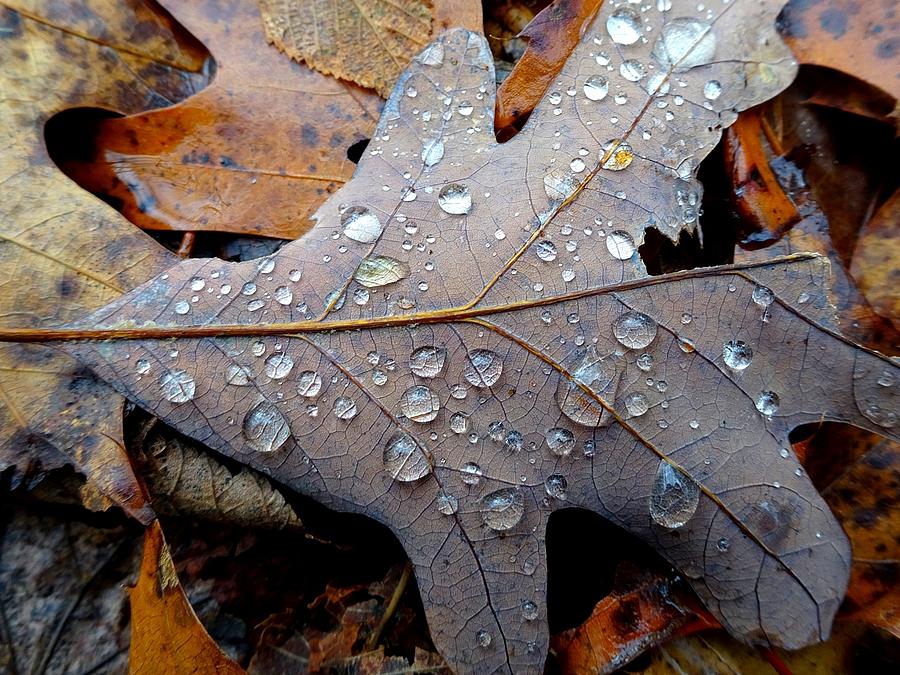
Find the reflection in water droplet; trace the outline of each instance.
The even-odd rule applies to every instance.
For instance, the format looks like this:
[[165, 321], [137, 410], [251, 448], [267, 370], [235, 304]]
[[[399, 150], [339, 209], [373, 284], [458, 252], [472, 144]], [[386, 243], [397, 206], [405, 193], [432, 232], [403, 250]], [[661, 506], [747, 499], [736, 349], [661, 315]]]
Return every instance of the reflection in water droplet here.
[[276, 353], [267, 359], [265, 365], [265, 371], [267, 376], [273, 379], [283, 379], [290, 373], [293, 367], [294, 363], [292, 358], [284, 353]]
[[350, 398], [346, 396], [339, 396], [334, 400], [333, 407], [333, 412], [340, 420], [352, 420], [358, 413], [358, 409], [355, 402]]
[[431, 473], [432, 469], [429, 459], [423, 449], [407, 434], [401, 433], [393, 437], [388, 443], [383, 453], [383, 463], [386, 471], [396, 480], [402, 482], [409, 482], [421, 479]]
[[630, 415], [637, 417], [644, 415], [649, 409], [649, 404], [646, 396], [638, 392], [634, 392], [627, 395], [625, 399], [625, 406]]
[[689, 521], [696, 511], [699, 501], [699, 486], [693, 480], [674, 468], [667, 460], [661, 459], [659, 463], [654, 481], [652, 486], [649, 507], [650, 514], [654, 522], [663, 527], [671, 529], [682, 527]]
[[450, 427], [453, 432], [457, 434], [463, 434], [467, 432], [468, 428], [468, 415], [458, 412], [452, 415], [450, 419]]
[[683, 17], [673, 19], [664, 24], [650, 54], [666, 69], [671, 68], [676, 72], [683, 72], [700, 65], [710, 63], [715, 53], [716, 45], [716, 37], [709, 24], [700, 21], [694, 18]]
[[648, 353], [643, 353], [638, 358], [636, 362], [639, 368], [643, 371], [648, 371], [652, 368], [653, 364], [653, 357]]
[[722, 94], [722, 87], [720, 82], [716, 80], [709, 80], [704, 86], [704, 97], [710, 100], [716, 100]]
[[433, 378], [440, 374], [444, 367], [447, 355], [447, 350], [439, 347], [428, 346], [419, 348], [412, 352], [410, 359], [410, 368], [415, 375], [425, 378]]
[[482, 475], [482, 471], [479, 465], [474, 462], [468, 462], [461, 467], [462, 481], [468, 485], [473, 486], [478, 484]]
[[723, 360], [728, 367], [736, 371], [740, 371], [746, 369], [751, 363], [753, 356], [753, 350], [746, 342], [739, 340], [731, 340], [723, 344]]
[[194, 378], [184, 370], [173, 370], [162, 374], [159, 380], [159, 385], [164, 398], [169, 401], [175, 403], [183, 403], [194, 399], [196, 387]]
[[503, 488], [485, 495], [481, 501], [481, 513], [482, 519], [487, 526], [496, 531], [503, 531], [511, 529], [521, 521], [525, 509], [523, 492], [515, 488]]
[[321, 389], [322, 383], [321, 375], [314, 371], [304, 371], [299, 375], [297, 388], [299, 394], [305, 397], [315, 397]]
[[420, 423], [430, 422], [436, 418], [440, 409], [440, 401], [437, 395], [426, 386], [420, 385], [407, 389], [400, 398], [400, 408], [402, 413], [412, 421]]
[[758, 397], [756, 401], [756, 407], [758, 411], [764, 415], [769, 416], [774, 415], [780, 405], [780, 398], [774, 391], [763, 391]]
[[454, 182], [443, 187], [440, 191], [438, 197], [438, 203], [441, 209], [449, 214], [460, 215], [468, 214], [472, 205], [472, 199], [468, 187]]
[[752, 293], [752, 300], [757, 304], [763, 307], [767, 307], [774, 302], [774, 294], [770, 289], [764, 286], [756, 286]]
[[606, 25], [608, 33], [615, 43], [623, 45], [629, 45], [633, 44], [639, 40], [642, 34], [642, 25], [640, 15], [633, 9], [627, 6], [618, 8], [608, 17]]
[[599, 101], [606, 97], [608, 93], [608, 80], [604, 77], [597, 75], [591, 75], [585, 82], [583, 88], [586, 98], [592, 101]]
[[477, 349], [468, 353], [468, 362], [463, 370], [463, 376], [471, 385], [481, 388], [491, 387], [498, 381], [502, 373], [503, 367], [503, 360], [497, 353], [486, 349]]
[[633, 256], [636, 250], [633, 239], [629, 233], [619, 230], [610, 233], [606, 238], [606, 246], [609, 253], [615, 258], [619, 260], [628, 260]]
[[250, 382], [252, 378], [250, 370], [246, 366], [242, 366], [237, 364], [230, 364], [226, 370], [225, 377], [226, 384], [237, 386], [247, 386]]
[[358, 206], [352, 206], [344, 211], [341, 215], [341, 222], [345, 236], [352, 240], [363, 243], [371, 243], [377, 240], [382, 230], [382, 225], [376, 214], [366, 207]]
[[554, 474], [547, 477], [545, 481], [545, 492], [551, 497], [561, 500], [565, 500], [567, 496], [566, 492], [567, 488], [567, 481], [565, 477], [559, 474]]
[[601, 159], [610, 153], [608, 157], [603, 161], [602, 168], [613, 171], [620, 171], [626, 169], [632, 162], [634, 158], [634, 152], [631, 145], [618, 139], [615, 139], [608, 142], [604, 147]]
[[254, 449], [261, 452], [271, 452], [281, 447], [290, 436], [290, 429], [288, 421], [275, 405], [267, 401], [263, 401], [254, 407], [247, 415], [244, 420], [242, 430], [247, 444]]
[[535, 243], [535, 252], [540, 259], [546, 262], [550, 262], [556, 259], [557, 255], [557, 249], [554, 243], [548, 240], [542, 240]]
[[459, 503], [457, 498], [450, 494], [442, 490], [440, 490], [436, 498], [436, 505], [439, 512], [444, 515], [452, 515], [457, 512]]
[[370, 288], [377, 288], [397, 282], [409, 276], [410, 269], [407, 263], [387, 256], [372, 256], [362, 260], [354, 275], [354, 279], [363, 286]]
[[491, 635], [486, 631], [482, 629], [476, 633], [476, 644], [480, 647], [484, 648], [488, 647], [491, 643]]
[[631, 349], [644, 349], [650, 345], [656, 337], [658, 328], [654, 320], [645, 314], [635, 311], [627, 311], [613, 321], [612, 330], [615, 337], [625, 347]]
[[567, 457], [573, 449], [575, 444], [574, 434], [570, 430], [559, 427], [555, 427], [547, 430], [545, 435], [545, 439], [550, 450], [554, 455], [561, 457]]

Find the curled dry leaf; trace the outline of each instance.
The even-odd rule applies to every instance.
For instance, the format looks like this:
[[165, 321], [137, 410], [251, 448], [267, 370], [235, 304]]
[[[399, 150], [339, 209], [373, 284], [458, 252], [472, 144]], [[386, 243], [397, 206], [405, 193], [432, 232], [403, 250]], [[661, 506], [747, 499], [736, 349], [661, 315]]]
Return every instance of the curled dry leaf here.
[[111, 338], [67, 347], [128, 396], [181, 431], [335, 508], [366, 514], [390, 526], [411, 556], [435, 645], [457, 671], [538, 671], [547, 652], [545, 527], [551, 512], [571, 505], [591, 509], [650, 543], [683, 573], [716, 619], [741, 639], [795, 648], [826, 637], [850, 574], [847, 538], [788, 448], [787, 432], [800, 423], [832, 418], [895, 436], [899, 366], [846, 340], [825, 326], [832, 309], [824, 290], [828, 264], [816, 255], [647, 277], [637, 251], [648, 226], [672, 238], [695, 229], [701, 190], [693, 171], [740, 109], [774, 94], [794, 76], [792, 61], [773, 29], [779, 4], [738, 1], [699, 10], [694, 2], [675, 2], [638, 14], [631, 5], [606, 4], [522, 132], [501, 146], [493, 139], [493, 64], [483, 37], [464, 31], [448, 32], [416, 58], [387, 103], [373, 143], [352, 181], [318, 211], [316, 228], [272, 257], [236, 265], [212, 259], [186, 261], [66, 331], [1, 331], [3, 339]]
[[355, 167], [346, 150], [371, 136], [382, 102], [378, 96], [295, 63], [267, 46], [256, 2], [168, 0], [163, 3], [183, 25], [209, 48], [216, 63], [216, 74], [209, 86], [179, 105], [125, 118], [99, 120], [90, 127], [94, 142], [93, 154], [87, 157], [68, 157], [61, 167], [83, 187], [120, 203], [123, 215], [144, 229], [230, 232], [292, 239], [301, 235], [312, 226], [308, 218], [329, 194], [349, 179]]
[[[0, 14], [0, 170], [3, 193], [0, 208], [0, 325], [52, 326], [74, 320], [167, 268], [175, 258], [98, 200], [83, 192], [55, 168], [42, 143], [44, 123], [54, 114], [69, 107], [88, 104], [132, 112], [163, 105], [192, 93], [204, 80], [192, 71], [200, 59], [189, 47], [180, 47], [171, 31], [165, 32], [165, 21], [138, 2], [116, 3], [98, 1], [85, 3], [95, 20], [59, 2], [5, 2]], [[88, 503], [101, 506], [112, 500], [143, 521], [149, 521], [151, 513], [123, 450], [121, 423], [122, 399], [58, 349], [3, 344], [0, 348], [0, 472], [10, 467], [20, 475], [70, 464], [88, 477]]]
[[900, 258], [900, 237], [898, 237], [898, 225], [900, 225], [900, 190], [898, 190], [882, 205], [860, 231], [850, 268], [851, 272], [861, 291], [876, 312], [892, 321], [900, 329], [900, 298], [896, 292], [900, 275], [900, 269], [897, 262]]
[[143, 556], [137, 584], [130, 592], [132, 629], [128, 671], [133, 675], [144, 673], [154, 674], [163, 672], [178, 675], [196, 673], [214, 673], [226, 675], [236, 675], [246, 672], [233, 661], [225, 656], [203, 627], [193, 610], [178, 580], [177, 574], [158, 521], [154, 521], [146, 530]]

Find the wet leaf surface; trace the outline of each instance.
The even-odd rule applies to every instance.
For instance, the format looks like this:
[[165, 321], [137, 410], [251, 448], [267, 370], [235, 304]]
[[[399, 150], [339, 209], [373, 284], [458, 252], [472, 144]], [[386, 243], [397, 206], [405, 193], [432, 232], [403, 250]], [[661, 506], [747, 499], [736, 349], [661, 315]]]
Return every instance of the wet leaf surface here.
[[456, 671], [538, 670], [547, 651], [544, 530], [550, 513], [570, 505], [593, 510], [648, 542], [681, 571], [718, 621], [743, 640], [794, 648], [826, 637], [849, 576], [850, 552], [846, 537], [788, 447], [787, 432], [798, 423], [834, 419], [894, 435], [898, 365], [833, 333], [824, 259], [806, 256], [648, 278], [636, 251], [651, 226], [673, 239], [696, 228], [700, 188], [692, 172], [739, 110], [774, 94], [794, 76], [790, 58], [772, 29], [778, 5], [734, 2], [713, 10], [680, 3], [638, 16], [629, 5], [606, 5], [521, 133], [501, 146], [493, 140], [493, 72], [485, 41], [475, 34], [454, 30], [429, 47], [400, 79], [354, 179], [319, 210], [315, 229], [269, 258], [234, 265], [211, 259], [185, 262], [77, 325], [139, 340], [85, 343], [68, 347], [120, 390], [181, 431], [335, 508], [363, 513], [390, 526], [412, 560], [435, 644]]

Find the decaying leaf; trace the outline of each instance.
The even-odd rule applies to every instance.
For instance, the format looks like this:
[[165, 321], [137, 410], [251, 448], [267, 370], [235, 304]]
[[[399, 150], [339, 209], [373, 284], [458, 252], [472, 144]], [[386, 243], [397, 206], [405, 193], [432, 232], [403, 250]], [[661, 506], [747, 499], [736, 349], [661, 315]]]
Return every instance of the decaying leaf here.
[[[292, 58], [303, 62], [325, 74], [348, 80], [377, 91], [385, 98], [390, 93], [397, 78], [415, 54], [423, 48], [431, 35], [432, 5], [431, 0], [370, 0], [366, 2], [343, 2], [332, 0], [259, 0], [268, 40]], [[365, 53], [366, 59], [360, 59], [360, 53]]]
[[235, 264], [210, 259], [186, 261], [65, 331], [0, 331], [3, 339], [83, 339], [66, 347], [132, 399], [186, 434], [338, 509], [366, 514], [390, 526], [411, 558], [436, 646], [456, 671], [537, 671], [547, 651], [545, 526], [552, 511], [574, 505], [595, 511], [651, 544], [681, 572], [725, 629], [747, 641], [795, 648], [825, 638], [847, 583], [851, 556], [847, 539], [788, 447], [789, 428], [825, 417], [896, 436], [898, 365], [857, 346], [831, 330], [826, 260], [810, 255], [647, 278], [637, 250], [650, 226], [673, 239], [696, 227], [700, 188], [693, 172], [738, 111], [782, 89], [794, 74], [793, 61], [773, 30], [779, 4], [738, 1], [709, 8], [678, 1], [639, 12], [631, 5], [607, 3], [520, 134], [501, 146], [493, 139], [493, 71], [484, 38], [452, 30], [427, 48], [400, 78], [354, 179], [317, 211], [317, 224], [304, 238], [261, 260]]
[[121, 204], [121, 213], [140, 227], [153, 230], [221, 231], [294, 239], [311, 227], [308, 218], [329, 194], [349, 179], [355, 166], [346, 153], [351, 146], [370, 137], [382, 103], [379, 96], [294, 63], [266, 44], [258, 7], [252, 2], [168, 0], [164, 3], [181, 23], [208, 46], [216, 63], [216, 75], [209, 86], [179, 105], [126, 118], [98, 120], [91, 127], [90, 136], [95, 139], [92, 155], [65, 157], [61, 167], [83, 187]]
[[177, 574], [158, 522], [154, 521], [146, 531], [143, 558], [137, 583], [131, 592], [132, 625], [129, 673], [161, 673], [183, 674], [196, 673], [239, 674], [245, 672], [235, 662], [227, 658], [206, 632], [190, 605], [178, 580]]
[[[95, 0], [76, 12], [60, 2], [5, 2], [0, 11], [0, 121], [0, 182], [4, 191], [0, 206], [0, 325], [50, 326], [74, 320], [167, 268], [175, 258], [115, 213], [66, 179], [48, 157], [43, 142], [43, 125], [56, 112], [86, 103], [131, 113], [169, 103], [201, 87], [204, 78], [188, 70], [199, 65], [196, 53], [178, 47], [174, 35], [157, 30], [165, 23], [139, 2], [118, 3]], [[121, 424], [122, 399], [58, 349], [5, 344], [0, 349], [0, 472], [10, 467], [21, 476], [71, 463], [88, 478], [85, 501], [101, 508], [112, 499], [141, 520], [149, 521], [151, 514], [123, 451]]]
[[892, 320], [896, 326], [900, 327], [900, 300], [892, 289], [897, 289], [900, 273], [896, 265], [898, 245], [897, 230], [900, 219], [900, 189], [886, 201], [863, 227], [859, 234], [850, 270], [860, 289], [868, 301], [879, 314]]

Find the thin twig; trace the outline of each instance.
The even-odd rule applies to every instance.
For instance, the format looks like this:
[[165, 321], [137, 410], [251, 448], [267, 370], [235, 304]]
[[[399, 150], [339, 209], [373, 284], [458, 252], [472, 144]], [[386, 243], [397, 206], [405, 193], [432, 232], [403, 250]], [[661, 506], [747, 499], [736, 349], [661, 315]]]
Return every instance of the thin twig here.
[[407, 560], [403, 570], [389, 602], [379, 623], [370, 635], [365, 646], [366, 651], [372, 651], [378, 643], [387, 624], [395, 612], [399, 604], [401, 598], [408, 584], [412, 571], [411, 561]]

